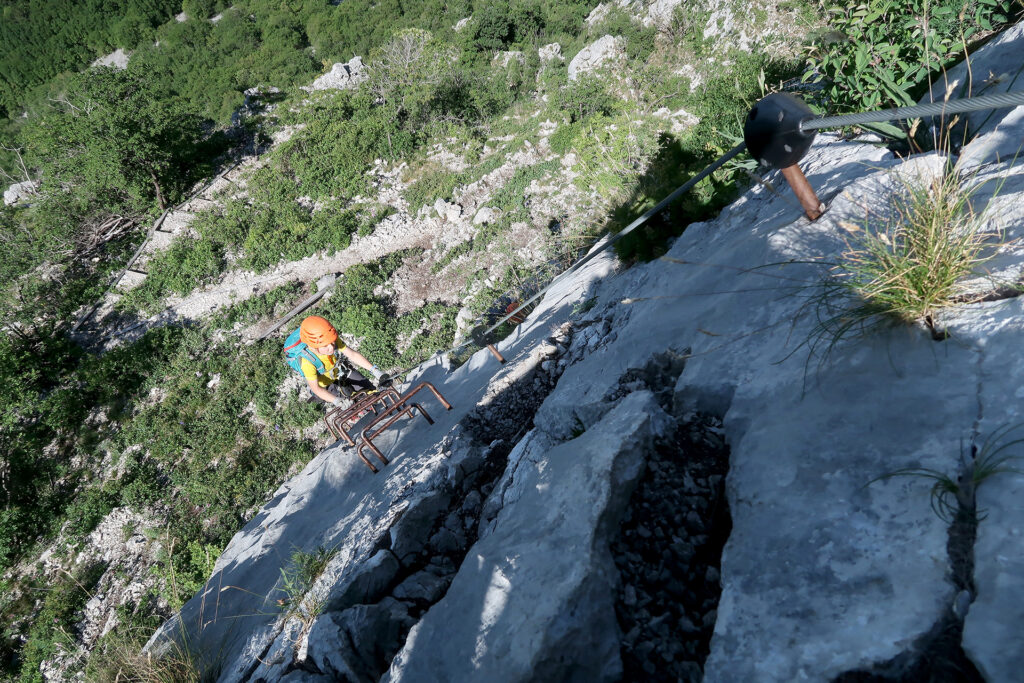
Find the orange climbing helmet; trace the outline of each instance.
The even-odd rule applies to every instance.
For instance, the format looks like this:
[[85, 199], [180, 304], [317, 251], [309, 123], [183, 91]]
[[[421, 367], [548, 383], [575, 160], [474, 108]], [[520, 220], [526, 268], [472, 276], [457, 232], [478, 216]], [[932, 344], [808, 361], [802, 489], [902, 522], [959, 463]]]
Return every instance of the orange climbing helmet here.
[[309, 316], [303, 320], [300, 326], [300, 341], [315, 349], [333, 344], [338, 340], [338, 335], [336, 330], [329, 321], [322, 317], [318, 316]]

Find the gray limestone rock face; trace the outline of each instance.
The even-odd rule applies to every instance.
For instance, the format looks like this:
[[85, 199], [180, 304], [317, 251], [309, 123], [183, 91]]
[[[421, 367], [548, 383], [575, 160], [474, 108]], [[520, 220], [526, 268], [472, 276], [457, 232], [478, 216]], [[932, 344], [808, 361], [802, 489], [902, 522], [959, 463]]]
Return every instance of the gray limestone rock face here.
[[564, 57], [562, 54], [562, 48], [560, 44], [556, 42], [541, 46], [538, 50], [538, 55], [539, 59], [542, 63], [551, 62], [564, 62]]
[[342, 612], [329, 614], [314, 623], [307, 636], [306, 659], [334, 680], [348, 680], [360, 682], [377, 681], [378, 671], [386, 666], [385, 656], [398, 646], [402, 634], [412, 621], [403, 605], [394, 599], [388, 598], [377, 604], [359, 604]]
[[1009, 472], [994, 476], [979, 489], [979, 507], [985, 511], [986, 517], [979, 525], [977, 543], [975, 547], [975, 580], [978, 593], [966, 616], [963, 642], [965, 651], [988, 681], [1005, 681], [1018, 680], [1024, 668], [1024, 651], [1020, 646], [1020, 624], [1024, 622], [1024, 503], [1024, 475]]
[[9, 206], [26, 200], [34, 194], [38, 187], [38, 182], [30, 180], [10, 185], [5, 191], [3, 195], [4, 204]]
[[473, 224], [476, 225], [492, 223], [499, 218], [501, 213], [500, 210], [490, 207], [483, 207], [477, 211], [477, 212], [473, 219]]
[[499, 511], [493, 532], [473, 546], [444, 598], [432, 608], [414, 628], [385, 677], [386, 681], [452, 681], [615, 680], [622, 674], [614, 606], [617, 575], [607, 546], [644, 465], [643, 452], [654, 436], [661, 410], [648, 391], [629, 395], [599, 423], [579, 438], [556, 446], [515, 470], [519, 495]]
[[351, 89], [355, 88], [366, 79], [365, 67], [360, 56], [356, 56], [346, 63], [335, 63], [332, 67], [331, 71], [315, 79], [310, 86], [304, 86], [303, 89], [311, 92], [319, 90], [334, 89]]
[[[981, 459], [1009, 457], [1002, 465], [1004, 470], [993, 474], [977, 486], [977, 506], [980, 516], [974, 553], [974, 580], [977, 593], [964, 622], [963, 645], [965, 652], [988, 681], [1018, 681], [1024, 668], [1024, 650], [1020, 646], [1019, 631], [1024, 615], [1024, 477], [1024, 449], [1012, 442], [1024, 437], [1019, 401], [1024, 392], [1020, 388], [1020, 378], [1024, 376], [1024, 357], [1021, 353], [1020, 341], [1024, 328], [1024, 301], [1017, 297], [985, 304], [970, 311], [958, 312], [950, 322], [953, 334], [978, 340], [973, 346], [979, 378], [977, 388], [978, 423], [976, 443]], [[1018, 208], [1013, 222], [1020, 231], [1024, 222], [1024, 210]], [[1024, 193], [1024, 181], [1017, 186]]]
[[402, 563], [409, 563], [414, 556], [423, 550], [429, 539], [431, 530], [436, 524], [437, 516], [447, 509], [452, 496], [444, 491], [439, 491], [434, 495], [428, 496], [401, 510], [399, 517], [389, 531], [391, 550]]
[[95, 60], [91, 65], [93, 67], [109, 67], [121, 70], [126, 69], [132, 52], [127, 52], [122, 48], [118, 48], [117, 50]]
[[603, 64], [621, 58], [624, 53], [623, 41], [621, 37], [605, 35], [593, 43], [583, 48], [571, 61], [568, 67], [568, 75], [570, 80], [576, 80], [580, 75], [591, 72]]
[[642, 20], [645, 25], [652, 25], [662, 27], [669, 24], [677, 7], [682, 4], [682, 0], [655, 0], [647, 7], [647, 11]]
[[520, 51], [514, 50], [512, 51], [499, 51], [492, 59], [492, 64], [499, 66], [502, 68], [508, 68], [511, 63], [515, 62], [521, 65], [525, 63], [525, 55]]
[[444, 199], [438, 198], [434, 203], [433, 207], [439, 217], [446, 221], [457, 221], [462, 215], [462, 207], [458, 204], [446, 202]]
[[337, 611], [358, 603], [377, 602], [392, 583], [400, 568], [399, 562], [392, 551], [381, 549], [360, 566], [358, 574], [349, 582], [342, 586], [338, 584], [333, 585], [325, 601], [325, 608], [330, 611]]
[[448, 581], [443, 577], [433, 572], [427, 571], [422, 571], [414, 574], [400, 584], [393, 592], [394, 597], [400, 600], [409, 600], [425, 602], [431, 604], [435, 602], [442, 596], [448, 585]]

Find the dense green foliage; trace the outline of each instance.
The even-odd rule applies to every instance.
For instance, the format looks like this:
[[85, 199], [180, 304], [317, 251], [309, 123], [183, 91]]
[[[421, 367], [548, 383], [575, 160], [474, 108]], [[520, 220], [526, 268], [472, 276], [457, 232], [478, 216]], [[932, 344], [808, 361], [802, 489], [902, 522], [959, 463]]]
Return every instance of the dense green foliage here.
[[912, 105], [923, 92], [930, 74], [963, 57], [971, 44], [978, 36], [1007, 21], [1014, 9], [1020, 10], [1019, 2], [1012, 0], [870, 0], [861, 4], [832, 6], [828, 10], [828, 29], [814, 43], [804, 80], [823, 84], [822, 103], [831, 114]]
[[387, 106], [375, 107], [368, 96], [335, 91], [320, 94], [302, 114], [306, 127], [280, 148], [279, 157], [282, 171], [294, 179], [293, 187], [299, 184], [303, 193], [314, 198], [340, 197], [349, 198], [366, 191], [365, 171], [375, 158], [400, 158], [413, 150], [413, 133], [402, 128], [395, 109]]
[[178, 0], [60, 0], [53, 2], [37, 2], [30, 0], [13, 0], [0, 7], [0, 117], [17, 115], [17, 109], [25, 100], [25, 93], [62, 72], [76, 69], [115, 47], [132, 48], [144, 39], [151, 40], [156, 27], [164, 23], [180, 6]]
[[[178, 199], [189, 184], [209, 170], [209, 159], [222, 148], [223, 136], [216, 135], [200, 141], [199, 120], [185, 109], [179, 100], [153, 83], [123, 71], [98, 69], [70, 78], [59, 102], [28, 122], [24, 129], [25, 161], [42, 178], [34, 206], [29, 209], [5, 209], [0, 217], [4, 228], [4, 254], [0, 259], [0, 301], [8, 314], [36, 326], [43, 321], [61, 326], [70, 312], [97, 295], [107, 274], [119, 267], [141, 237], [141, 227], [155, 216], [160, 208]], [[49, 268], [50, 278], [18, 280], [23, 274], [40, 267]], [[112, 238], [103, 234], [113, 226], [121, 226]]]
[[59, 105], [35, 122], [28, 135], [30, 159], [43, 178], [42, 193], [54, 195], [74, 195], [73, 199], [55, 198], [54, 201], [73, 201], [80, 204], [100, 205], [110, 213], [145, 210], [155, 198], [160, 209], [166, 208], [168, 197], [179, 193], [189, 176], [181, 173], [179, 166], [194, 156], [199, 142], [199, 121], [184, 108], [176, 98], [154, 86], [152, 82], [140, 76], [110, 68], [99, 68], [72, 80]]
[[[164, 548], [176, 546], [180, 551], [164, 555], [165, 573], [173, 573], [182, 601], [207, 577], [210, 553], [215, 556], [289, 470], [313, 455], [312, 444], [298, 436], [296, 428], [308, 426], [311, 416], [293, 397], [278, 405], [277, 387], [286, 372], [277, 340], [240, 348], [232, 342], [213, 342], [216, 325], [273, 310], [273, 299], [281, 299], [279, 292], [244, 311], [228, 313], [204, 328], [165, 328], [148, 333], [139, 341], [96, 358], [60, 340], [0, 340], [0, 372], [12, 381], [1, 384], [6, 406], [0, 431], [3, 509], [0, 513], [0, 561], [5, 568], [27, 548], [56, 532], [64, 519], [72, 521], [62, 532], [74, 539], [88, 533], [113, 506], [126, 505], [142, 511], [159, 505], [167, 522]], [[123, 474], [105, 481], [94, 478], [104, 458]]]
[[99, 563], [78, 568], [75, 573], [60, 577], [50, 585], [41, 588], [43, 599], [39, 615], [28, 632], [25, 644], [21, 652], [22, 662], [19, 683], [43, 683], [45, 679], [40, 671], [40, 664], [47, 658], [57, 653], [57, 642], [73, 647], [74, 639], [73, 632], [87, 601], [92, 597], [92, 590], [106, 568], [105, 564]]

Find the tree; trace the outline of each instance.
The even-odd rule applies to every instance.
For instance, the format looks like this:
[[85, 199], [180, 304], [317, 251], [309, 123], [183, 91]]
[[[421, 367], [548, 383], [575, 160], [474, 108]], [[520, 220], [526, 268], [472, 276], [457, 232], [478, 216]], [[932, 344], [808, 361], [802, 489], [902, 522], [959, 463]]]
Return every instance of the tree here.
[[159, 92], [143, 75], [109, 68], [89, 70], [73, 79], [66, 92], [57, 99], [52, 110], [37, 123], [29, 133], [29, 148], [42, 177], [42, 191], [45, 196], [71, 192], [88, 201], [94, 198], [105, 200], [109, 211], [146, 209], [154, 199], [161, 210], [166, 208], [168, 197], [181, 190], [188, 177], [188, 161], [194, 154], [200, 138], [199, 118], [187, 112], [176, 99]]
[[421, 119], [432, 103], [440, 86], [453, 75], [457, 53], [451, 46], [435, 41], [430, 32], [419, 29], [406, 29], [396, 33], [393, 38], [376, 52], [368, 67], [368, 82], [370, 90], [381, 104], [394, 110], [399, 117], [406, 117], [415, 121]]
[[485, 51], [501, 50], [512, 40], [515, 34], [515, 30], [510, 13], [510, 8], [508, 2], [494, 2], [483, 5], [476, 14], [476, 42], [478, 49]]

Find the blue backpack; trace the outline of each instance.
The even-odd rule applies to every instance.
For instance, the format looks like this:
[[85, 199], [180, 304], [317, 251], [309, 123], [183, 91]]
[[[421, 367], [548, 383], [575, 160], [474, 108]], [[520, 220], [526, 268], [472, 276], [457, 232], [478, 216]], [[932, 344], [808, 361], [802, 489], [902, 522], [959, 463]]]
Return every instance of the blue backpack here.
[[307, 344], [300, 340], [300, 331], [298, 328], [287, 337], [284, 343], [285, 360], [288, 366], [301, 375], [301, 360], [305, 359], [313, 364], [318, 374], [326, 374], [326, 370], [323, 363], [310, 349]]

